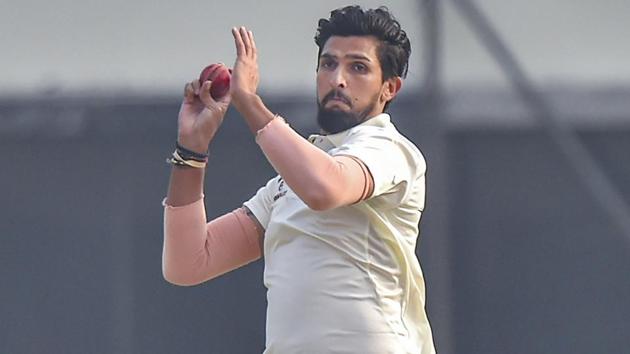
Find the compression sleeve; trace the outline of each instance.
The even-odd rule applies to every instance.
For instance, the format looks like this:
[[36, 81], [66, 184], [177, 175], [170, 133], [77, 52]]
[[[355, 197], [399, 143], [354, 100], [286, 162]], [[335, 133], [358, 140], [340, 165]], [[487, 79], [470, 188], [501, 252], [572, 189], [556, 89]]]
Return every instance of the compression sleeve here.
[[368, 170], [360, 159], [352, 156], [331, 156], [310, 143], [293, 130], [282, 118], [276, 117], [256, 134], [256, 140], [269, 161], [298, 197], [314, 210], [325, 210], [358, 202], [365, 199], [371, 195], [373, 187], [373, 180]]
[[171, 283], [178, 285], [196, 285], [244, 265], [260, 258], [262, 254], [261, 243], [263, 231], [247, 213], [245, 208], [236, 209], [207, 223], [203, 198], [193, 203], [179, 207], [174, 207], [164, 204], [164, 239], [162, 265], [164, 278]]

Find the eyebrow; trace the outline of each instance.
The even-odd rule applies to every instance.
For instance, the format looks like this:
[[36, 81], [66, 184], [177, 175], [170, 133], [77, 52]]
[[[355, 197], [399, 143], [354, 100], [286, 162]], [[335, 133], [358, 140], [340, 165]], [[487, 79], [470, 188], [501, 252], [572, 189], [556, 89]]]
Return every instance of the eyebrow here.
[[[344, 56], [347, 58], [361, 60], [367, 61], [368, 62], [372, 62], [372, 60], [368, 57], [362, 54], [355, 54], [351, 53]], [[335, 59], [339, 58], [335, 55], [328, 53], [323, 53], [320, 57], [320, 59], [324, 58], [325, 59]]]

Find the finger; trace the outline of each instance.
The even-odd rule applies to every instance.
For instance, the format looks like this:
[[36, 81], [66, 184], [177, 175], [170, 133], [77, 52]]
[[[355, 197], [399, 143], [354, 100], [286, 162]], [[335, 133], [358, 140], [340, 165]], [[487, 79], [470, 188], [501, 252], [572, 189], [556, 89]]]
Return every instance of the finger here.
[[200, 93], [199, 96], [202, 103], [207, 107], [208, 107], [215, 104], [215, 100], [211, 97], [210, 90], [212, 82], [208, 80], [203, 83], [200, 89]]
[[184, 91], [184, 96], [189, 96], [194, 95], [194, 90], [191, 83], [189, 82], [185, 84]]
[[195, 95], [199, 95], [199, 93], [200, 83], [198, 79], [195, 79], [191, 82], [193, 90]]
[[251, 43], [247, 30], [244, 26], [241, 26], [239, 32], [240, 30], [240, 36], [242, 37], [244, 44], [245, 51], [247, 56], [251, 56], [252, 51], [251, 47]]
[[[200, 75], [199, 78], [200, 81], [204, 81], [209, 80], [207, 79], [212, 78], [217, 69], [220, 67], [220, 63], [215, 63], [210, 65], [205, 68], [204, 69]], [[202, 83], [204, 82], [200, 82], [200, 85], [204, 84]]]
[[246, 53], [245, 48], [245, 44], [244, 46], [243, 40], [239, 31], [236, 27], [232, 28], [232, 32], [235, 42], [236, 49], [237, 53], [237, 56], [241, 56], [245, 54]]
[[248, 38], [249, 36], [252, 52], [252, 53], [255, 59], [257, 56], [257, 50], [256, 45], [254, 39], [253, 33], [250, 29], [250, 31], [248, 31]]
[[195, 93], [194, 95], [194, 90], [191, 83], [186, 83], [184, 90], [184, 95], [185, 101], [190, 102], [192, 102], [194, 99]]

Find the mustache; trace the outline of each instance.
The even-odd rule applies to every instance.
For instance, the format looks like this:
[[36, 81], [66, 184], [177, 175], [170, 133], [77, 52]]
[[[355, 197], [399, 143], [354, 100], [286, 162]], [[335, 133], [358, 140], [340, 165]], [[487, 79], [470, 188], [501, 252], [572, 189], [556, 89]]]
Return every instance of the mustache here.
[[329, 101], [333, 99], [339, 99], [341, 100], [349, 106], [352, 107], [351, 99], [338, 90], [333, 90], [326, 94], [322, 100], [322, 105], [324, 105]]

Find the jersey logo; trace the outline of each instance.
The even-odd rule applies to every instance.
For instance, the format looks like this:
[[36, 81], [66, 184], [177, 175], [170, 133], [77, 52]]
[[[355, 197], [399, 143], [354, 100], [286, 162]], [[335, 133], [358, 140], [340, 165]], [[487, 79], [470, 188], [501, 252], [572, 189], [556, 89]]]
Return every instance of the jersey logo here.
[[273, 200], [274, 202], [285, 195], [287, 195], [286, 194], [288, 190], [286, 186], [285, 185], [284, 181], [281, 176], [279, 179], [278, 191], [275, 196], [274, 194]]

